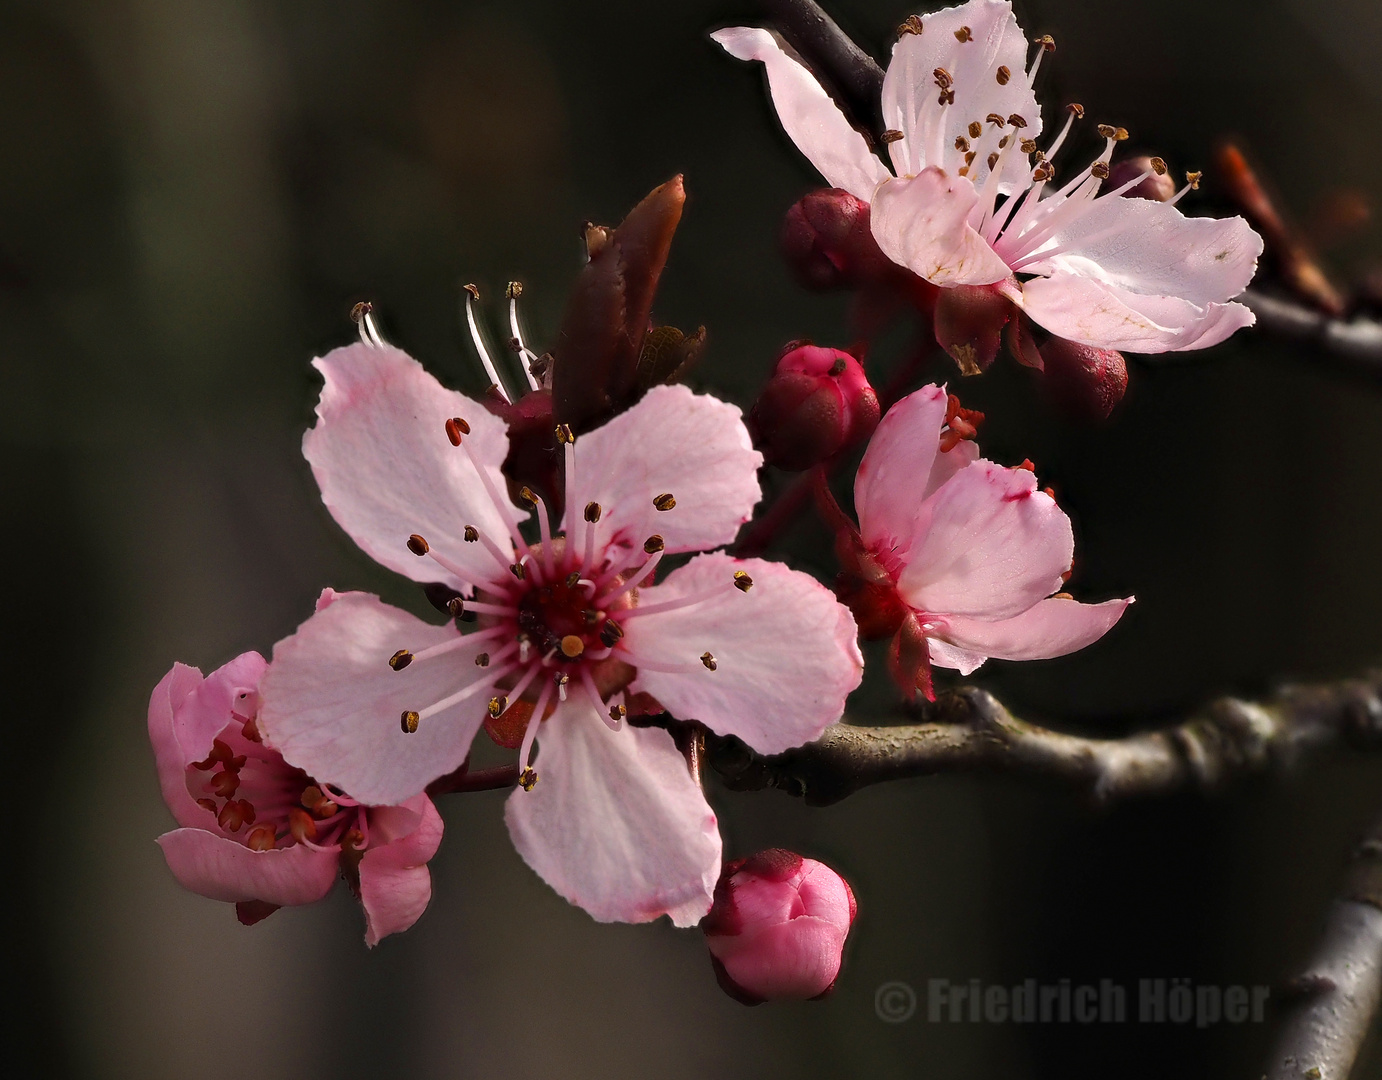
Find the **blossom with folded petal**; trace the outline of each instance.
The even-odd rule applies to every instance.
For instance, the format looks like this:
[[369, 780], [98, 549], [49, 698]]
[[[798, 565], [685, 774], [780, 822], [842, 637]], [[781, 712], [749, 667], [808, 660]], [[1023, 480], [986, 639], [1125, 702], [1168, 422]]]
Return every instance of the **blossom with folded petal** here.
[[429, 797], [420, 794], [397, 805], [363, 805], [289, 764], [262, 739], [258, 728], [259, 686], [266, 663], [256, 652], [243, 654], [205, 678], [194, 668], [177, 663], [155, 688], [149, 704], [148, 727], [164, 799], [180, 827], [157, 838], [170, 869], [183, 887], [212, 899], [235, 903], [241, 922], [254, 923], [280, 906], [312, 903], [327, 894], [338, 876], [344, 873], [361, 901], [366, 919], [366, 943], [372, 946], [387, 935], [410, 928], [424, 912], [432, 892], [427, 863], [440, 845], [443, 824]]
[[706, 912], [721, 865], [716, 818], [666, 729], [628, 724], [626, 699], [637, 698], [773, 754], [812, 739], [837, 718], [862, 673], [853, 618], [819, 582], [775, 563], [699, 554], [654, 585], [654, 573], [665, 556], [711, 549], [731, 541], [761, 495], [755, 473], [761, 463], [736, 408], [680, 386], [656, 386], [626, 411], [578, 438], [562, 427], [566, 512], [555, 524], [537, 493], [519, 493], [538, 519], [528, 539], [519, 527], [529, 514], [509, 501], [501, 468], [509, 447], [504, 425], [473, 400], [447, 390], [399, 349], [361, 345], [340, 349], [315, 362], [326, 382], [304, 449], [331, 514], [369, 555], [415, 581], [449, 586], [454, 622], [437, 627], [364, 593], [344, 593], [277, 646], [263, 686], [262, 730], [287, 758], [365, 801], [395, 803], [461, 766], [480, 727], [520, 751], [521, 784], [505, 807], [510, 832], [523, 858], [561, 894], [603, 921], [646, 921], [668, 913], [678, 925], [692, 925]]
[[1086, 605], [1058, 591], [1069, 577], [1074, 549], [1071, 523], [1029, 468], [1006, 468], [981, 458], [972, 438], [973, 426], [946, 420], [956, 412], [955, 400], [934, 384], [903, 398], [885, 414], [860, 464], [853, 493], [860, 528], [849, 538], [850, 582], [845, 593], [858, 607], [868, 636], [893, 637], [893, 674], [905, 691], [930, 691], [930, 664], [970, 673], [987, 659], [1030, 660], [1062, 656], [1097, 641], [1117, 622], [1133, 598]]
[[1184, 218], [1173, 203], [1119, 197], [1165, 166], [1158, 160], [1111, 191], [1100, 194], [1115, 144], [1128, 136], [1124, 129], [1100, 125], [1106, 144], [1096, 160], [1060, 185], [1054, 160], [1082, 108], [1074, 105], [1061, 132], [1042, 149], [1035, 143], [1043, 127], [1033, 85], [1043, 54], [1054, 46], [1044, 37], [1028, 65], [1029, 45], [1006, 0], [971, 0], [963, 5], [908, 19], [902, 26], [882, 87], [881, 109], [892, 172], [881, 162], [812, 75], [767, 30], [734, 26], [712, 35], [735, 58], [763, 62], [777, 113], [787, 133], [830, 183], [871, 204], [871, 228], [880, 248], [893, 261], [940, 287], [978, 286], [995, 290], [1056, 336], [1094, 347], [1149, 353], [1206, 348], [1254, 321], [1243, 304], [1230, 302], [1252, 279], [1263, 242], [1242, 218]]

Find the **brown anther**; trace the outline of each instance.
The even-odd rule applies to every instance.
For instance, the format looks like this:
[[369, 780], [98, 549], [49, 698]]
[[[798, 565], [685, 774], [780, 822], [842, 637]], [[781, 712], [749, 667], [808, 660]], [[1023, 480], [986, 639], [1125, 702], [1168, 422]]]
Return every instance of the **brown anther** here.
[[959, 42], [964, 43], [973, 40], [971, 28], [967, 26], [963, 26], [954, 32], [954, 36]]
[[464, 291], [468, 293], [474, 301], [479, 302], [480, 298], [480, 293], [477, 285], [473, 283], [468, 283], [463, 286]]
[[1021, 115], [1013, 113], [1009, 116], [1007, 122], [1010, 125], [1019, 129], [1027, 127], [1027, 121]]
[[1035, 464], [1029, 459], [1024, 459], [1022, 463], [1015, 467], [1016, 469], [1035, 473]]
[[229, 745], [222, 740], [218, 738], [213, 740], [213, 746], [207, 758], [203, 761], [193, 763], [193, 767], [201, 771], [208, 771], [214, 768], [217, 763], [228, 763], [232, 761], [233, 755]]
[[507, 706], [507, 698], [502, 695], [490, 698], [487, 706], [488, 712], [491, 718], [497, 719], [505, 710]]
[[583, 620], [586, 624], [592, 626], [598, 622], [601, 616], [597, 610], [591, 608], [587, 608], [582, 611]]
[[222, 798], [228, 798], [234, 795], [240, 784], [240, 778], [237, 772], [229, 769], [225, 769], [213, 775], [208, 785], [208, 789], [215, 795]]
[[238, 831], [243, 826], [253, 824], [256, 817], [254, 807], [246, 800], [229, 799], [221, 809], [217, 817], [218, 824], [221, 828], [233, 833]]
[[923, 21], [919, 15], [911, 15], [902, 23], [897, 28], [896, 33], [899, 38], [906, 35], [920, 35], [923, 33], [924, 25]]
[[987, 167], [992, 170], [997, 161], [999, 156], [997, 152], [993, 152], [988, 156], [987, 163]]
[[513, 300], [521, 297], [523, 292], [523, 286], [521, 282], [517, 281], [511, 281], [507, 284], [505, 293], [506, 299]]
[[663, 537], [659, 534], [653, 534], [646, 539], [643, 548], [645, 552], [651, 555], [663, 550], [665, 545]]
[[488, 652], [480, 652], [475, 658], [475, 664], [479, 667], [487, 667], [491, 661]]
[[1005, 135], [999, 140], [998, 146], [1000, 150], [1006, 147], [1010, 141], [1010, 137]]
[[902, 140], [905, 134], [899, 129], [887, 129], [880, 135], [880, 141], [886, 145]]
[[1036, 39], [1034, 43], [1040, 45], [1045, 52], [1053, 52], [1056, 46], [1053, 37], [1048, 34]]
[[214, 800], [207, 798], [200, 798], [196, 800], [198, 806], [216, 815], [218, 811], [217, 805]]
[[602, 508], [599, 503], [591, 501], [585, 506], [583, 515], [585, 520], [590, 523], [595, 523], [600, 520], [602, 513]]
[[346, 850], [359, 849], [364, 845], [366, 837], [358, 828], [349, 828], [342, 836], [340, 841], [342, 848]]
[[1082, 104], [1072, 102], [1066, 106], [1067, 110], [1071, 113], [1078, 119], [1082, 119], [1085, 114], [1085, 110]]
[[1091, 175], [1098, 179], [1103, 180], [1108, 178], [1110, 174], [1110, 168], [1108, 164], [1099, 160], [1093, 164], [1090, 168]]
[[972, 165], [977, 155], [977, 151], [971, 151], [966, 154], [964, 159], [967, 166]]
[[400, 721], [401, 730], [405, 733], [410, 734], [415, 733], [418, 729], [420, 721], [420, 716], [418, 712], [410, 710], [401, 712]]
[[257, 721], [255, 717], [248, 717], [243, 722], [241, 730], [242, 736], [248, 741], [255, 743], [262, 743], [262, 736], [257, 727]]
[[464, 529], [463, 536], [464, 541], [470, 543], [478, 542], [479, 536], [478, 530], [473, 526], [466, 525]]
[[979, 139], [982, 133], [982, 125], [977, 121], [972, 121], [968, 126], [968, 131], [970, 139]]
[[996, 74], [996, 80], [999, 85], [1005, 85], [1011, 80], [1011, 71], [1006, 65], [998, 67]]
[[535, 493], [525, 485], [520, 488], [518, 493], [519, 499], [531, 506], [536, 506], [538, 499]]
[[1203, 174], [1201, 171], [1186, 172], [1186, 181], [1191, 189], [1198, 190]]
[[708, 651], [699, 656], [701, 662], [709, 671], [715, 671], [718, 665], [715, 657]]
[[459, 596], [455, 596], [448, 600], [446, 605], [448, 613], [454, 618], [460, 618], [465, 612], [464, 602], [463, 598]]
[[518, 581], [526, 580], [526, 571], [523, 563], [516, 563], [509, 567], [510, 571]]
[[1032, 140], [1023, 138], [1020, 142], [1020, 148], [1024, 154], [1032, 154], [1037, 153], [1037, 144]]
[[1043, 489], [1043, 493], [1053, 500], [1056, 498], [1056, 493], [1053, 487], [1048, 486]]
[[609, 710], [609, 715], [611, 719], [617, 723], [623, 719], [627, 714], [627, 709], [625, 705], [621, 704], [615, 704]]
[[531, 791], [535, 786], [538, 781], [538, 774], [530, 767], [524, 769], [519, 778], [518, 782], [525, 792]]
[[556, 436], [559, 443], [564, 444], [574, 444], [576, 438], [569, 424], [558, 424], [555, 430]]
[[264, 851], [271, 850], [275, 847], [276, 832], [273, 826], [266, 822], [256, 826], [247, 834], [246, 845], [253, 851]]
[[1126, 141], [1130, 136], [1129, 132], [1121, 126], [1116, 128], [1113, 137], [1117, 142]]
[[1053, 174], [1053, 169], [1048, 165], [1043, 164], [1034, 170], [1032, 177], [1033, 181], [1038, 182], [1042, 182], [1050, 179]]
[[1073, 595], [1067, 592], [1058, 592], [1051, 597], [1051, 599], [1064, 600], [1072, 600], [1074, 599]]
[[510, 352], [517, 354], [523, 352], [523, 345], [519, 338], [511, 336], [507, 340], [507, 346]]
[[621, 626], [616, 622], [612, 620], [608, 620], [600, 632], [600, 640], [606, 647], [611, 648], [624, 636]]
[[572, 571], [565, 579], [565, 584], [568, 589], [573, 589], [579, 584], [580, 578], [580, 571]]
[[409, 666], [414, 658], [413, 654], [408, 649], [400, 649], [390, 657], [388, 662], [390, 667], [396, 671], [400, 671]]
[[953, 89], [949, 88], [942, 88], [938, 96], [938, 104], [943, 105], [953, 104], [955, 100], [955, 94]]
[[1106, 138], [1114, 138], [1117, 129], [1111, 125], [1105, 124], [1099, 124], [1096, 129], [1101, 137]]
[[365, 316], [371, 313], [373, 309], [371, 303], [366, 301], [354, 304], [350, 312], [350, 317], [353, 322], [358, 325], [363, 321]]
[[942, 89], [949, 89], [953, 84], [953, 78], [947, 70], [938, 66], [933, 72], [933, 78], [937, 86]]
[[962, 135], [955, 138], [954, 147], [957, 151], [968, 151], [970, 148], [970, 144], [968, 139]]
[[427, 555], [430, 549], [428, 542], [421, 536], [417, 534], [411, 534], [407, 542], [407, 545], [410, 551], [419, 557]]
[[653, 500], [654, 507], [659, 511], [664, 512], [672, 510], [676, 505], [676, 501], [672, 493], [663, 493], [656, 496]]
[[749, 574], [742, 570], [734, 571], [733, 578], [733, 584], [742, 592], [747, 593], [753, 586], [753, 580]]
[[969, 172], [969, 165], [962, 165], [957, 171], [957, 175], [962, 176], [967, 176]]
[[1004, 118], [999, 114], [990, 112], [985, 118], [986, 122], [1000, 128], [1006, 126]]
[[288, 811], [289, 825], [289, 831], [295, 840], [299, 842], [314, 840], [317, 834], [317, 827], [315, 821], [307, 811], [298, 807], [290, 807]]
[[584, 641], [580, 636], [572, 634], [564, 636], [560, 642], [560, 648], [563, 655], [573, 659], [580, 656], [584, 651], [585, 646]]
[[1149, 164], [1155, 175], [1164, 175], [1167, 171], [1166, 163], [1159, 157], [1153, 157], [1149, 160]]

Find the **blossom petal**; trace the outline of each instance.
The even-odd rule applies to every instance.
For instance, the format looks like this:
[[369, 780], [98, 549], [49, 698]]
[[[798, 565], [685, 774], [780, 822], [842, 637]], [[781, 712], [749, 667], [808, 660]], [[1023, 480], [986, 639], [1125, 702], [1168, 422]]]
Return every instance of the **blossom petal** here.
[[1026, 314], [1050, 332], [1073, 341], [1104, 348], [1147, 353], [1201, 349], [1220, 343], [1233, 333], [1256, 322], [1252, 311], [1240, 303], [1215, 304], [1199, 307], [1178, 297], [1141, 295], [1083, 276], [1064, 272], [1048, 278], [1035, 278], [1023, 283], [1022, 302]]
[[329, 892], [336, 878], [339, 860], [338, 852], [297, 845], [265, 851], [255, 851], [231, 839], [197, 828], [179, 828], [157, 838], [168, 865], [177, 881], [188, 890], [211, 899], [226, 902], [263, 901], [281, 906], [307, 904], [320, 899]]
[[954, 176], [933, 165], [909, 179], [890, 180], [879, 187], [871, 205], [871, 229], [880, 248], [888, 258], [934, 284], [944, 286], [993, 284], [1009, 277], [1009, 267], [967, 221], [979, 198], [974, 186], [966, 177]]
[[395, 805], [421, 792], [430, 781], [460, 766], [486, 712], [483, 692], [422, 721], [417, 731], [408, 735], [400, 727], [401, 712], [419, 711], [487, 675], [473, 660], [490, 641], [463, 645], [436, 657], [415, 662], [398, 672], [387, 661], [398, 648], [419, 649], [457, 640], [454, 625], [433, 626], [366, 593], [341, 593], [275, 647], [273, 661], [262, 680], [259, 725], [264, 738], [290, 762], [323, 781], [339, 785], [354, 799], [372, 805]]
[[915, 545], [897, 585], [909, 605], [926, 613], [1000, 619], [1019, 614], [1060, 588], [1062, 574], [1070, 568], [1073, 555], [1073, 532], [1068, 518], [1045, 493], [1038, 491], [1034, 474], [1024, 469], [1008, 469], [982, 459], [961, 470], [933, 496], [929, 529]]
[[707, 945], [735, 985], [753, 996], [766, 1000], [806, 1000], [824, 993], [836, 979], [841, 963], [845, 934], [827, 919], [811, 916], [799, 917], [738, 936], [707, 936]]
[[875, 188], [890, 175], [883, 163], [871, 153], [863, 136], [855, 130], [809, 70], [787, 54], [777, 39], [765, 29], [732, 26], [710, 34], [735, 59], [763, 62], [772, 99], [783, 129], [831, 186], [841, 188], [866, 201], [871, 200]]
[[694, 925], [709, 910], [720, 867], [721, 844], [715, 815], [666, 730], [625, 726], [617, 732], [607, 728], [584, 694], [575, 694], [541, 727], [538, 739], [537, 784], [531, 791], [515, 790], [506, 803], [505, 816], [516, 849], [531, 868], [568, 901], [585, 909], [597, 921], [647, 922], [667, 913], [678, 927]]
[[[624, 642], [639, 673], [632, 688], [649, 692], [677, 718], [699, 720], [718, 733], [738, 736], [760, 753], [777, 753], [811, 740], [842, 715], [845, 699], [862, 679], [862, 661], [854, 618], [829, 590], [808, 575], [762, 559], [736, 560], [722, 554], [701, 555], [670, 574], [662, 584], [640, 591], [640, 606], [650, 606], [689, 595], [706, 595], [698, 605], [626, 619]], [[750, 574], [753, 584], [747, 594], [734, 587], [732, 576], [738, 569]], [[686, 671], [659, 671], [640, 663], [640, 658], [659, 665], [689, 665]], [[710, 671], [697, 660], [706, 651], [715, 657], [716, 670]]]
[[[756, 474], [764, 459], [752, 446], [740, 409], [708, 395], [695, 394], [684, 386], [655, 386], [635, 405], [596, 430], [579, 437], [575, 445], [575, 484], [569, 483], [566, 517], [567, 535], [578, 535], [587, 527], [582, 517], [587, 502], [600, 503], [603, 513], [597, 528], [602, 541], [638, 549], [651, 534], [661, 534], [668, 552], [697, 551], [730, 543], [762, 495]], [[654, 506], [654, 498], [669, 493], [675, 497], [675, 508], [663, 513]]]
[[[257, 689], [268, 663], [256, 652], [246, 652], [214, 671], [188, 694], [174, 712], [173, 721], [174, 732], [185, 759], [184, 766], [206, 758], [213, 746], [213, 742], [233, 719], [232, 711], [246, 718], [254, 715]], [[242, 695], [251, 699], [248, 703], [238, 702]]]
[[1022, 267], [1029, 272], [1044, 274], [1067, 272], [1089, 277], [1137, 294], [1177, 297], [1197, 306], [1224, 302], [1242, 292], [1252, 279], [1263, 248], [1262, 238], [1241, 218], [1185, 217], [1174, 205], [1145, 199], [1106, 195], [1095, 199], [1088, 208], [1050, 238], [1064, 253]]
[[366, 916], [366, 944], [371, 947], [390, 934], [407, 930], [418, 920], [431, 898], [431, 879], [427, 863], [435, 854], [442, 840], [443, 822], [432, 801], [424, 794], [407, 801], [406, 807], [421, 816], [418, 826], [406, 836], [380, 846], [371, 846], [364, 855], [359, 866], [360, 899]]
[[958, 670], [962, 676], [967, 676], [988, 660], [986, 655], [970, 652], [959, 648], [939, 638], [927, 638], [926, 641], [930, 662], [934, 665]]
[[[472, 525], [502, 545], [509, 543], [507, 528], [466, 452], [451, 445], [443, 428], [447, 419], [460, 416], [472, 428], [466, 444], [500, 493], [507, 491], [500, 469], [509, 449], [505, 425], [474, 400], [444, 388], [418, 362], [394, 347], [369, 347], [362, 343], [335, 350], [312, 362], [326, 379], [317, 408], [318, 423], [304, 435], [303, 448], [331, 515], [368, 555], [387, 567], [419, 582], [443, 582], [458, 589], [466, 585], [429, 559], [416, 557], [405, 545], [410, 534], [419, 533], [477, 581], [494, 573], [494, 562], [481, 545], [463, 543], [464, 527]], [[509, 508], [514, 520], [527, 515]]]
[[177, 739], [174, 728], [174, 716], [178, 707], [203, 682], [199, 669], [176, 663], [157, 685], [151, 695], [148, 712], [148, 731], [153, 750], [161, 790], [165, 802], [180, 826], [204, 825], [208, 819], [206, 811], [197, 805], [187, 788], [186, 773], [188, 761]]
[[[983, 122], [989, 114], [1022, 116], [1029, 124], [1022, 134], [1034, 139], [1041, 130], [1040, 111], [1025, 73], [1029, 46], [1007, 0], [974, 0], [922, 16], [924, 31], [920, 34], [902, 34], [895, 43], [882, 88], [882, 114], [886, 128], [900, 130], [905, 138], [889, 146], [898, 175], [918, 174], [925, 166], [942, 164], [958, 136], [968, 136], [968, 123], [978, 121], [995, 136], [998, 130]], [[943, 68], [953, 79], [954, 103], [941, 107], [933, 72]], [[986, 154], [996, 147], [997, 138], [975, 158], [970, 175], [978, 184], [987, 174]], [[998, 82], [999, 66], [1009, 69], [1007, 82]]]
[[1085, 604], [1063, 597], [1042, 600], [1025, 612], [1009, 619], [988, 621], [959, 616], [950, 616], [942, 633], [947, 640], [965, 651], [986, 657], [1011, 660], [1035, 660], [1062, 656], [1088, 646], [1108, 632], [1132, 602], [1133, 598], [1112, 600], [1097, 604]]

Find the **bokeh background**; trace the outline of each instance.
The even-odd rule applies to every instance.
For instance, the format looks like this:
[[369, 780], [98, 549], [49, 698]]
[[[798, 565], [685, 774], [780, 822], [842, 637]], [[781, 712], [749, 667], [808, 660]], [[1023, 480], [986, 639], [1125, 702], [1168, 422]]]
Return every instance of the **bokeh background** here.
[[[731, 856], [778, 844], [826, 859], [853, 880], [862, 909], [837, 992], [826, 1002], [746, 1009], [719, 993], [697, 932], [595, 924], [529, 873], [506, 839], [498, 793], [448, 798], [432, 906], [415, 930], [367, 952], [358, 908], [345, 891], [252, 928], [173, 883], [152, 840], [168, 827], [144, 733], [147, 693], [175, 659], [210, 669], [292, 632], [322, 587], [367, 588], [423, 613], [422, 598], [358, 552], [323, 511], [298, 447], [318, 390], [306, 361], [354, 335], [346, 314], [357, 299], [373, 300], [384, 332], [452, 385], [476, 393], [484, 382], [458, 321], [459, 284], [478, 281], [497, 321], [503, 282], [520, 277], [533, 338], [550, 338], [581, 259], [580, 222], [613, 222], [654, 184], [684, 172], [690, 199], [656, 309], [661, 322], [709, 326], [709, 355], [692, 382], [748, 405], [781, 343], [799, 337], [847, 345], [844, 299], [800, 292], [775, 253], [781, 212], [818, 180], [776, 129], [757, 70], [719, 55], [706, 30], [758, 17], [752, 0], [407, 0], [2, 0], [0, 11], [0, 506], [4, 515], [4, 796], [8, 812], [5, 1052], [23, 1076], [480, 1077], [515, 1070], [532, 1077], [1194, 1077], [1259, 1075], [1270, 1029], [881, 1023], [873, 996], [884, 981], [1180, 977], [1225, 983], [1278, 983], [1306, 958], [1349, 846], [1382, 805], [1382, 761], [1330, 759], [1208, 799], [1186, 796], [1095, 812], [1074, 796], [1013, 778], [947, 777], [892, 784], [816, 810], [776, 793], [713, 793]], [[1081, 597], [1137, 594], [1139, 602], [1106, 641], [1070, 659], [1024, 666], [993, 664], [978, 676], [1025, 715], [1077, 731], [1116, 733], [1174, 718], [1218, 692], [1350, 674], [1382, 657], [1382, 388], [1341, 375], [1312, 353], [1246, 334], [1208, 353], [1134, 364], [1130, 393], [1111, 426], [1074, 426], [1047, 407], [1027, 373], [1004, 364], [962, 386], [967, 404], [985, 409], [984, 450], [1001, 461], [1035, 460], [1077, 522]], [[1240, 135], [1307, 229], [1343, 190], [1382, 205], [1381, 8], [1371, 0], [1018, 1], [1023, 27], [1060, 45], [1042, 73], [1049, 113], [1073, 98], [1183, 169], [1207, 165], [1218, 137]], [[900, 0], [836, 0], [831, 10], [876, 55], [911, 8]], [[1382, 232], [1362, 225], [1333, 240], [1332, 267], [1349, 280], [1382, 258]], [[824, 533], [804, 526], [780, 549], [802, 569], [832, 573]], [[883, 371], [909, 348], [905, 326], [870, 361]], [[1188, 206], [1214, 209], [1213, 185]], [[959, 381], [936, 360], [927, 376]]]

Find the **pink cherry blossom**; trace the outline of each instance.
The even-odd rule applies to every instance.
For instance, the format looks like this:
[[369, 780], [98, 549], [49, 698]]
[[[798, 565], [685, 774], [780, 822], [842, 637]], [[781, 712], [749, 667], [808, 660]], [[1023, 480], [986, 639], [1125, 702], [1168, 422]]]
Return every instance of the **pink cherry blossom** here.
[[176, 663], [150, 697], [148, 727], [165, 802], [181, 827], [157, 838], [170, 869], [181, 885], [208, 898], [236, 904], [242, 922], [254, 923], [280, 906], [311, 903], [327, 895], [339, 874], [345, 875], [360, 898], [366, 917], [366, 943], [372, 947], [389, 934], [408, 929], [420, 917], [432, 895], [428, 863], [440, 844], [443, 823], [427, 795], [418, 795], [397, 805], [364, 806], [289, 764], [263, 740], [258, 729], [259, 685], [267, 663], [256, 652], [242, 654], [204, 679], [197, 669]]
[[716, 887], [713, 908], [702, 924], [719, 983], [732, 996], [748, 1005], [770, 1000], [801, 1000], [819, 997], [832, 989], [840, 968], [843, 946], [857, 912], [854, 896], [846, 880], [825, 864], [782, 849], [770, 849], [728, 864]]
[[902, 399], [884, 415], [855, 476], [854, 499], [859, 521], [856, 573], [888, 602], [896, 613], [885, 632], [894, 634], [894, 673], [905, 690], [929, 689], [929, 664], [956, 669], [967, 676], [987, 659], [1030, 660], [1062, 656], [1099, 640], [1118, 620], [1133, 598], [1086, 605], [1058, 591], [1070, 574], [1074, 547], [1071, 523], [1029, 468], [1005, 468], [982, 458], [974, 441], [956, 439], [947, 426], [948, 400], [944, 389], [932, 384]]
[[1250, 310], [1230, 301], [1252, 278], [1263, 242], [1242, 218], [1185, 218], [1173, 204], [1198, 182], [1196, 176], [1168, 202], [1120, 198], [1164, 166], [1158, 159], [1117, 188], [1100, 195], [1115, 144], [1128, 136], [1122, 129], [1100, 125], [1106, 144], [1098, 159], [1059, 185], [1054, 161], [1082, 107], [1073, 106], [1060, 133], [1041, 150], [1035, 145], [1043, 124], [1032, 86], [1050, 39], [1038, 42], [1034, 59], [1007, 0], [973, 0], [907, 21], [898, 39], [883, 82], [881, 108], [892, 171], [885, 167], [807, 69], [766, 30], [734, 26], [711, 35], [734, 57], [764, 63], [777, 114], [788, 134], [829, 183], [871, 203], [871, 229], [881, 250], [895, 262], [937, 286], [990, 286], [1058, 337], [1100, 348], [1156, 353], [1209, 347], [1255, 321]]
[[638, 404], [578, 439], [563, 428], [566, 513], [554, 523], [538, 495], [523, 491], [538, 520], [532, 542], [518, 528], [529, 513], [511, 504], [500, 467], [509, 449], [503, 424], [477, 402], [445, 389], [401, 350], [361, 345], [340, 349], [315, 362], [325, 379], [316, 424], [303, 443], [327, 506], [344, 529], [375, 559], [419, 582], [442, 582], [458, 592], [451, 611], [473, 613], [477, 621], [432, 625], [364, 593], [344, 593], [277, 646], [263, 686], [262, 729], [287, 758], [365, 801], [396, 803], [462, 765], [485, 718], [520, 732], [521, 787], [510, 796], [505, 815], [517, 850], [558, 892], [602, 921], [646, 921], [668, 913], [678, 925], [693, 925], [708, 908], [721, 857], [716, 818], [667, 731], [628, 725], [626, 702], [635, 697], [773, 754], [810, 740], [838, 718], [862, 671], [853, 618], [819, 582], [774, 563], [702, 553], [654, 584], [662, 559], [729, 543], [759, 498], [759, 464], [737, 408], [679, 386], [655, 386]]

